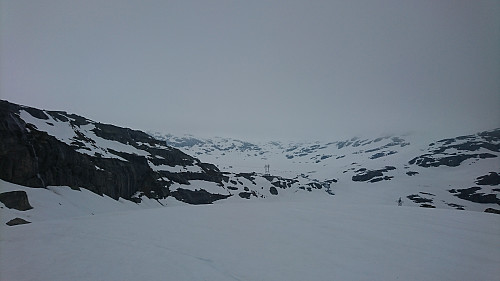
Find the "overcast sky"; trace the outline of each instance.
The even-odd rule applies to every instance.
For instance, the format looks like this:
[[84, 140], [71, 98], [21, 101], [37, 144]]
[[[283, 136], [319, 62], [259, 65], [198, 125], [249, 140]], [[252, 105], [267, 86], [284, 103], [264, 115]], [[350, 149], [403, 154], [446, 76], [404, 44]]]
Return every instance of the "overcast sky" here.
[[247, 139], [337, 139], [344, 136], [367, 135], [414, 131], [450, 134], [475, 132], [500, 126], [500, 1], [441, 0], [327, 1], [164, 1], [114, 1], [92, 0], [79, 1], [27, 0], [18, 1], [0, 0], [0, 98], [30, 106], [76, 113], [97, 121], [138, 129], [204, 136], [228, 136]]

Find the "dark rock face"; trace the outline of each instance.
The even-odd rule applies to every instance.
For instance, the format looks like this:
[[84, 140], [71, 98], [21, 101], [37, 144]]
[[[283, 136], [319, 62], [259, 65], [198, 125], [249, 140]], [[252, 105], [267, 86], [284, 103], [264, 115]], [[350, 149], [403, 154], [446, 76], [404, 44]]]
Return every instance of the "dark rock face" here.
[[202, 189], [194, 191], [180, 188], [175, 191], [172, 191], [170, 194], [178, 200], [186, 203], [198, 205], [201, 204], [210, 204], [218, 200], [225, 199], [232, 195], [213, 194], [206, 191]]
[[240, 173], [235, 175], [237, 176], [235, 177], [241, 177], [245, 178], [250, 181], [252, 182], [252, 184], [256, 185], [255, 178], [256, 174], [254, 173]]
[[32, 223], [21, 218], [16, 218], [11, 220], [6, 223], [8, 226], [12, 226], [24, 224], [27, 224]]
[[384, 180], [389, 180], [393, 178], [392, 176], [384, 176], [384, 172], [385, 173], [389, 171], [397, 169], [396, 168], [392, 166], [386, 166], [385, 168], [376, 170], [367, 170], [366, 168], [362, 168], [356, 171], [356, 175], [352, 176], [352, 180], [354, 181], [361, 182], [366, 182], [368, 181], [372, 183], [378, 182]]
[[[437, 167], [442, 166], [456, 167], [468, 159], [480, 159], [495, 158], [500, 150], [500, 129], [496, 129], [491, 131], [482, 132], [475, 135], [460, 136], [455, 138], [441, 140], [431, 144], [428, 149], [428, 153], [416, 157], [409, 161], [409, 164], [414, 164], [423, 167]], [[479, 149], [484, 151], [482, 153], [478, 153]], [[459, 150], [459, 154], [455, 152]]]
[[494, 172], [491, 172], [487, 175], [481, 176], [477, 178], [476, 183], [476, 184], [481, 185], [488, 185], [493, 186], [500, 185], [500, 176], [498, 173]]
[[10, 191], [12, 192], [8, 192], [0, 193], [0, 202], [2, 202], [7, 208], [19, 210], [20, 211], [24, 211], [29, 210], [33, 208], [29, 203], [27, 195], [25, 191]]
[[298, 182], [298, 180], [292, 179], [283, 178], [283, 177], [274, 176], [264, 175], [266, 176], [262, 176], [269, 181], [274, 187], [283, 189], [290, 188], [293, 184]]
[[492, 208], [488, 208], [483, 212], [489, 213], [500, 214], [500, 210]]
[[250, 198], [252, 194], [253, 193], [247, 192], [240, 192], [238, 195], [242, 198], [246, 199], [250, 199]]
[[278, 192], [276, 188], [274, 187], [270, 187], [270, 193], [273, 195], [278, 195]]
[[[186, 183], [190, 180], [197, 179], [218, 182], [222, 181], [222, 174], [214, 165], [202, 163], [198, 160], [176, 149], [166, 146], [164, 142], [155, 139], [143, 132], [95, 122], [76, 115], [58, 111], [45, 111], [13, 104], [6, 101], [0, 101], [0, 179], [25, 186], [43, 188], [49, 185], [60, 186], [69, 186], [76, 189], [81, 187], [101, 195], [104, 194], [116, 199], [120, 198], [129, 199], [138, 191], [150, 198], [164, 198], [170, 195], [169, 187], [173, 182]], [[60, 140], [44, 131], [39, 130], [34, 124], [26, 123], [20, 116], [21, 110], [42, 121], [52, 118], [58, 122], [63, 122], [75, 131], [75, 135], [69, 144]], [[97, 147], [95, 141], [85, 135], [81, 126], [92, 126], [91, 130], [97, 137], [127, 145], [144, 152], [145, 156], [107, 149], [108, 153], [117, 157], [104, 157], [98, 153], [93, 156], [79, 151], [84, 150], [90, 151], [90, 147]], [[198, 166], [202, 171], [197, 173], [171, 173], [163, 171], [154, 171], [148, 163], [173, 167], [178, 166]], [[55, 126], [49, 121], [48, 125]], [[185, 200], [190, 201], [191, 197]]]
[[494, 158], [498, 156], [488, 153], [483, 153], [481, 154], [477, 154], [455, 155], [443, 157], [436, 157], [430, 154], [421, 155], [409, 161], [409, 164], [415, 164], [419, 166], [428, 168], [429, 167], [438, 167], [442, 165], [452, 167], [456, 167], [466, 160], [471, 159], [481, 159]]
[[469, 187], [471, 188], [463, 189], [452, 189], [448, 192], [452, 193], [459, 198], [473, 202], [480, 203], [495, 203], [499, 205], [500, 205], [500, 199], [497, 199], [496, 195], [494, 194], [487, 194], [479, 192], [482, 188], [480, 187]]

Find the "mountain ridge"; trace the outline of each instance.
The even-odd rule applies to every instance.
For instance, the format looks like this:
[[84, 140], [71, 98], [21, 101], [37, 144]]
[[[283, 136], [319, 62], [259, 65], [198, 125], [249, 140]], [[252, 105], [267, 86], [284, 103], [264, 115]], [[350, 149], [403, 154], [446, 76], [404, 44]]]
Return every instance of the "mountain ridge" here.
[[[329, 196], [334, 200], [372, 204], [394, 204], [399, 197], [404, 198], [404, 204], [410, 206], [482, 211], [487, 208], [497, 208], [500, 204], [498, 182], [500, 147], [500, 128], [475, 134], [437, 140], [424, 141], [412, 135], [396, 135], [371, 138], [352, 138], [334, 141], [291, 142], [273, 141], [259, 143], [225, 138], [213, 138], [179, 137], [130, 129], [93, 121], [81, 116], [60, 111], [49, 111], [0, 101], [0, 179], [27, 187], [51, 190], [59, 186], [67, 186], [75, 190], [86, 189], [100, 196], [106, 195], [115, 200], [123, 199], [140, 204], [154, 200], [162, 206], [173, 200], [191, 204], [208, 204], [224, 201], [277, 198], [294, 194], [317, 193]], [[24, 189], [28, 199], [32, 190]], [[1, 189], [0, 193], [15, 191]], [[263, 168], [270, 164], [269, 172]]]
[[[99, 195], [106, 195], [116, 200], [122, 198], [139, 203], [143, 196], [151, 199], [160, 200], [173, 197], [180, 201], [193, 204], [206, 204], [234, 196], [246, 199], [279, 195], [272, 181], [285, 180], [280, 177], [266, 178], [254, 173], [233, 173], [221, 172], [216, 166], [202, 161], [166, 144], [141, 131], [96, 122], [80, 116], [60, 111], [48, 111], [15, 104], [5, 101], [0, 101], [0, 128], [2, 145], [0, 147], [0, 179], [25, 186], [36, 188], [45, 188], [49, 186], [68, 186], [76, 190], [85, 188]], [[283, 186], [279, 193], [286, 192], [285, 189], [304, 190], [313, 191], [305, 187], [311, 180], [303, 179]]]

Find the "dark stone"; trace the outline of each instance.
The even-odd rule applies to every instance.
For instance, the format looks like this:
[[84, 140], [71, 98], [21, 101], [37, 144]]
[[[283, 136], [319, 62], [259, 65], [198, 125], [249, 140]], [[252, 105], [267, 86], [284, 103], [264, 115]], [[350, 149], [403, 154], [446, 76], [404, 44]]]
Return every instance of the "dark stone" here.
[[21, 218], [15, 218], [11, 220], [6, 223], [8, 226], [12, 226], [24, 224], [27, 224], [32, 223]]
[[273, 195], [278, 195], [278, 192], [276, 188], [274, 187], [270, 187], [270, 193]]
[[29, 203], [27, 195], [25, 191], [10, 191], [12, 192], [8, 192], [0, 193], [0, 202], [2, 202], [7, 208], [19, 210], [20, 211], [24, 211], [29, 210], [33, 208]]
[[483, 212], [489, 213], [500, 214], [500, 210], [492, 208], [488, 208]]
[[413, 171], [409, 171], [405, 173], [409, 176], [413, 176], [419, 174], [418, 172]]
[[253, 194], [249, 192], [240, 192], [238, 195], [242, 198], [246, 199], [250, 199], [250, 196]]

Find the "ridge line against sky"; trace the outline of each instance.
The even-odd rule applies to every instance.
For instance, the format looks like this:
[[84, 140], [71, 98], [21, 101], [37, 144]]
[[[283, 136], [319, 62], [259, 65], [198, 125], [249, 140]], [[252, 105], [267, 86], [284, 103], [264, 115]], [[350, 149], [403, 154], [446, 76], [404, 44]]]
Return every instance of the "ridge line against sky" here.
[[416, 132], [444, 135], [466, 134], [499, 127], [500, 121], [500, 1], [395, 1], [221, 1], [70, 1], [0, 1], [0, 98], [24, 105], [50, 110], [61, 110], [81, 115], [93, 120], [141, 130], [200, 136], [223, 136], [249, 140], [334, 139], [359, 135]]

